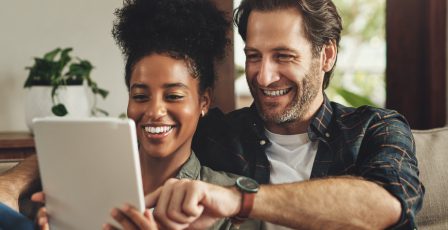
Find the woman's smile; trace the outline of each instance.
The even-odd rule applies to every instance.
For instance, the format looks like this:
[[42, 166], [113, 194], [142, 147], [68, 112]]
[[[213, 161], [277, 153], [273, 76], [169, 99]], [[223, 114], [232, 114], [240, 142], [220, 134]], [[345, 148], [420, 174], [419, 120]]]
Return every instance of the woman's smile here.
[[146, 137], [150, 139], [162, 139], [166, 137], [172, 133], [173, 129], [177, 126], [173, 125], [145, 125], [141, 127], [146, 134]]

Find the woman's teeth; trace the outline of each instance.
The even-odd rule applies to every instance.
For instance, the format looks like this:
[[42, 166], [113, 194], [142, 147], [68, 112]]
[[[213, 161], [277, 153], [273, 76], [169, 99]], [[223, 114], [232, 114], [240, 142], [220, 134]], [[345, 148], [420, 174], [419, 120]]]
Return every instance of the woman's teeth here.
[[263, 93], [268, 96], [281, 96], [286, 94], [291, 90], [289, 89], [284, 89], [280, 90], [262, 90]]
[[156, 134], [165, 133], [169, 131], [174, 127], [172, 126], [159, 126], [155, 127], [147, 126], [144, 128], [146, 132], [153, 134]]

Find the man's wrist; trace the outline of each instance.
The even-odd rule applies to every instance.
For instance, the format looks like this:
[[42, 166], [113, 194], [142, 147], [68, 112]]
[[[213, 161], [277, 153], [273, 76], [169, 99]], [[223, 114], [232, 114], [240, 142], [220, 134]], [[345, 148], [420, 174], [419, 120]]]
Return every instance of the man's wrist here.
[[239, 210], [237, 214], [232, 217], [232, 223], [236, 224], [240, 224], [246, 220], [249, 216], [251, 212], [254, 205], [255, 196], [259, 189], [259, 187], [258, 183], [254, 180], [250, 178], [244, 177], [239, 177], [236, 181], [235, 186], [240, 194], [240, 201]]
[[232, 211], [230, 216], [229, 217], [231, 218], [235, 216], [240, 212], [242, 203], [241, 202], [242, 198], [242, 194], [235, 185], [229, 188], [234, 196], [233, 200], [237, 201], [235, 203], [236, 205], [234, 210]]

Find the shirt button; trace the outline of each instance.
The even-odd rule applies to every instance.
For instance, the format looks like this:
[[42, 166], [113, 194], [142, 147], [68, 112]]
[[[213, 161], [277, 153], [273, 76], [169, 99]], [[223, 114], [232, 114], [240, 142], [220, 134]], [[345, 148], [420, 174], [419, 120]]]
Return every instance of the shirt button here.
[[325, 135], [328, 139], [330, 136], [330, 135], [327, 131], [327, 133], [325, 133]]
[[266, 141], [264, 140], [260, 140], [259, 144], [260, 142], [260, 145], [264, 146], [266, 143]]

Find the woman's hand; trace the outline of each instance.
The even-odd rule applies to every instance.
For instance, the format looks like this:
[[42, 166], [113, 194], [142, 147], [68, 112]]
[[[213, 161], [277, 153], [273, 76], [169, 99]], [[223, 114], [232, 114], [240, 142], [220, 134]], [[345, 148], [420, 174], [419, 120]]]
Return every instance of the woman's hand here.
[[[37, 214], [36, 219], [37, 224], [41, 230], [49, 230], [48, 217], [47, 212], [45, 207], [43, 207], [39, 209]], [[45, 203], [45, 194], [42, 192], [37, 192], [32, 195], [31, 198], [32, 201], [41, 203]]]
[[[146, 230], [157, 230], [158, 226], [154, 220], [152, 213], [149, 209], [145, 210], [143, 214], [141, 213], [133, 207], [129, 205], [125, 205], [124, 207], [120, 209], [116, 208], [112, 210], [111, 215], [121, 226], [125, 230], [143, 229]], [[112, 230], [119, 229], [109, 224], [105, 224], [103, 227], [104, 230]]]
[[46, 209], [47, 208], [43, 207], [39, 209], [37, 214], [36, 219], [37, 224], [41, 230], [49, 230], [48, 218], [47, 214]]

